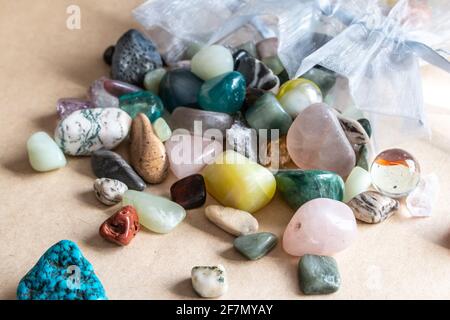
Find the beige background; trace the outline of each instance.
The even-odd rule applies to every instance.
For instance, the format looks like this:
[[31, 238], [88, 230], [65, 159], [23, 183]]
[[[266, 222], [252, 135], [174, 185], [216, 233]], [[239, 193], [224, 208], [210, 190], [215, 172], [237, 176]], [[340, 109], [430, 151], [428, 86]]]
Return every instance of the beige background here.
[[[287, 256], [279, 246], [262, 260], [255, 262], [246, 261], [232, 249], [232, 237], [206, 221], [202, 209], [191, 211], [185, 221], [171, 233], [163, 236], [143, 230], [128, 248], [119, 248], [102, 240], [98, 234], [99, 225], [115, 211], [98, 203], [92, 191], [93, 175], [87, 158], [71, 158], [67, 167], [59, 171], [43, 174], [35, 173], [28, 164], [25, 146], [26, 141], [33, 132], [42, 130], [52, 134], [56, 124], [55, 103], [59, 97], [82, 97], [92, 81], [109, 72], [101, 57], [105, 48], [116, 41], [121, 34], [136, 25], [131, 16], [131, 10], [142, 2], [137, 0], [66, 1], [0, 0], [0, 144], [1, 148], [0, 159], [0, 299], [14, 299], [17, 283], [48, 247], [62, 239], [69, 239], [76, 242], [93, 265], [110, 299], [138, 299], [195, 298], [189, 280], [191, 266], [222, 263], [228, 270], [231, 287], [225, 299], [304, 299], [298, 288], [296, 272], [297, 259]], [[343, 280], [341, 289], [335, 295], [316, 297], [325, 299], [386, 298], [450, 298], [450, 156], [450, 75], [428, 67], [424, 72], [424, 89], [433, 132], [433, 141], [405, 141], [401, 146], [416, 155], [425, 173], [436, 172], [441, 180], [441, 195], [432, 219], [413, 219], [401, 214], [380, 225], [373, 226], [360, 225], [358, 239], [352, 247], [336, 256]], [[281, 235], [293, 212], [278, 197], [272, 204], [257, 214], [262, 230]], [[69, 31], [66, 27], [66, 9], [69, 4], [78, 4], [82, 11], [82, 30]], [[148, 191], [166, 195], [174, 178], [159, 187], [150, 187]]]

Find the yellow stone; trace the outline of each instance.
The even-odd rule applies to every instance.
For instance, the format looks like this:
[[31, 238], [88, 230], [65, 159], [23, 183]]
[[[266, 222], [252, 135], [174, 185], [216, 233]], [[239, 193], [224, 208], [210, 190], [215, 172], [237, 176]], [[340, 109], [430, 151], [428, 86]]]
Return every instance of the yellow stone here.
[[290, 80], [283, 84], [280, 89], [277, 95], [277, 99], [281, 99], [287, 92], [292, 90], [299, 86], [307, 84], [312, 86], [320, 92], [320, 88], [313, 82], [309, 80], [303, 78], [300, 78], [296, 79]]
[[274, 196], [276, 189], [276, 181], [272, 173], [267, 169], [236, 152], [229, 150], [218, 156], [215, 161], [204, 169], [203, 173], [208, 193], [223, 205], [252, 213], [256, 212], [268, 204]]

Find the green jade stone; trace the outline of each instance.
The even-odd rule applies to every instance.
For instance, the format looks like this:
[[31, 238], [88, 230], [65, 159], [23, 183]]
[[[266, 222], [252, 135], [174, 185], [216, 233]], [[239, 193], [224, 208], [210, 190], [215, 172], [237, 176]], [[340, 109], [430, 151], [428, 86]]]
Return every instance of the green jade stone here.
[[199, 104], [203, 110], [233, 114], [237, 112], [242, 108], [246, 95], [246, 83], [245, 79], [241, 73], [234, 71], [219, 76], [206, 81], [202, 86], [199, 93], [198, 100]]
[[275, 177], [278, 189], [285, 200], [292, 209], [296, 210], [306, 203], [314, 199], [321, 198], [326, 198], [341, 201], [343, 200], [344, 192], [344, 183], [341, 177], [334, 172], [317, 170], [289, 170], [278, 173]]
[[151, 92], [145, 91], [138, 92], [127, 94], [120, 97], [120, 109], [124, 111], [130, 115], [130, 117], [134, 119], [139, 113], [143, 113], [149, 118], [152, 123], [162, 116], [164, 110], [164, 106], [160, 98]]
[[278, 241], [277, 237], [273, 233], [264, 232], [263, 233], [259, 233], [241, 236], [235, 239], [234, 244], [235, 249], [246, 257], [251, 260], [257, 260], [263, 257], [275, 247]]
[[304, 255], [300, 260], [298, 266], [298, 273], [300, 289], [306, 295], [311, 295], [330, 294], [336, 292], [339, 288], [341, 283], [341, 279], [335, 259], [331, 257], [312, 255]]
[[65, 166], [67, 162], [63, 152], [56, 143], [47, 133], [43, 132], [37, 132], [31, 136], [27, 142], [27, 149], [28, 153], [29, 161], [33, 169], [39, 172], [45, 172], [55, 170], [61, 168]]

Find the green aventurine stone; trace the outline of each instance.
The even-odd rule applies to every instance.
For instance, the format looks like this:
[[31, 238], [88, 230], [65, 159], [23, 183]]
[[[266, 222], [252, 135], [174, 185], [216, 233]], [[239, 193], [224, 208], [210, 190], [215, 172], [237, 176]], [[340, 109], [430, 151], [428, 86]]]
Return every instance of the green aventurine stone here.
[[341, 283], [341, 279], [335, 259], [331, 257], [312, 255], [305, 255], [299, 260], [298, 271], [299, 283], [301, 291], [306, 295], [325, 294], [335, 293], [339, 288]]
[[242, 74], [238, 72], [230, 72], [217, 77], [216, 77], [205, 82], [201, 87], [198, 99], [199, 104], [203, 110], [209, 111], [220, 112], [231, 114], [238, 112], [241, 109], [245, 99], [246, 93], [246, 81]]
[[315, 170], [289, 170], [281, 172], [276, 175], [277, 187], [283, 197], [292, 209], [296, 210], [308, 201], [318, 198], [327, 198], [342, 201], [344, 193], [344, 183], [341, 177], [334, 172]]
[[261, 258], [267, 254], [271, 250], [276, 246], [278, 240], [276, 236], [272, 233], [262, 232], [264, 233], [259, 233], [241, 236], [235, 239], [234, 243], [234, 247], [242, 254], [251, 260], [257, 260]]
[[359, 119], [358, 121], [362, 126], [368, 135], [370, 138], [372, 134], [372, 129], [370, 121], [368, 119], [362, 118], [363, 119]]
[[51, 137], [47, 133], [43, 132], [37, 132], [30, 137], [27, 143], [27, 149], [28, 153], [29, 161], [33, 169], [40, 172], [45, 172], [50, 171], [64, 167], [67, 164], [66, 159], [63, 153], [59, 147]]
[[164, 106], [160, 98], [154, 94], [150, 92], [146, 91], [141, 91], [133, 93], [127, 94], [120, 97], [120, 109], [128, 113], [133, 120], [139, 113], [143, 113], [153, 122], [162, 116], [164, 110]]

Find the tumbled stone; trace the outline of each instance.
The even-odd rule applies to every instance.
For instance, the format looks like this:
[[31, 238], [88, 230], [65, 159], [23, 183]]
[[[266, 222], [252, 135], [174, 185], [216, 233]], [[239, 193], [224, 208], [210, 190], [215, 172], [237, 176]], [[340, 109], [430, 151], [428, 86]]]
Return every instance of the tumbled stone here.
[[256, 101], [256, 103], [248, 109], [245, 115], [247, 121], [251, 127], [258, 130], [261, 129], [276, 129], [280, 130], [280, 135], [285, 135], [289, 129], [292, 124], [292, 120], [290, 116], [284, 110], [274, 95], [270, 93], [266, 93]]
[[69, 115], [76, 111], [86, 109], [94, 108], [93, 104], [90, 101], [81, 99], [73, 98], [63, 98], [58, 100], [57, 105], [57, 113], [59, 118], [62, 119], [66, 118]]
[[266, 92], [264, 90], [252, 88], [247, 88], [246, 95], [243, 106], [241, 110], [242, 113], [245, 114], [249, 108], [253, 106], [259, 98], [263, 96]]
[[416, 217], [430, 217], [439, 192], [439, 180], [436, 174], [432, 174], [422, 177], [416, 189], [409, 194], [406, 199], [406, 206], [411, 216]]
[[146, 184], [142, 179], [120, 155], [114, 152], [106, 150], [98, 150], [92, 154], [91, 160], [91, 164], [94, 174], [99, 178], [106, 178], [118, 180], [127, 185], [129, 189], [141, 191], [146, 188]]
[[195, 136], [184, 134], [174, 134], [165, 144], [167, 153], [169, 158], [170, 168], [176, 177], [180, 179], [198, 173], [208, 164], [214, 161], [215, 158], [223, 151], [223, 147], [221, 143], [197, 136]]
[[[307, 108], [297, 117], [289, 130], [287, 137], [287, 145], [289, 153], [293, 161], [299, 168], [306, 169], [316, 169], [336, 172], [344, 178], [348, 176], [355, 165], [356, 161], [355, 153], [344, 132], [336, 116], [328, 106], [324, 104], [316, 104]], [[328, 133], [325, 136], [324, 132]]]
[[278, 55], [279, 39], [275, 37], [270, 37], [272, 38], [267, 38], [261, 41], [256, 44], [256, 48], [258, 53], [258, 56], [262, 59], [276, 56]]
[[399, 203], [398, 201], [383, 195], [381, 193], [374, 191], [368, 191], [359, 194], [353, 198], [348, 204], [353, 211], [356, 218], [361, 221], [372, 224], [379, 223], [385, 220], [394, 214], [399, 208]]
[[153, 232], [163, 234], [168, 233], [171, 231], [183, 221], [186, 215], [185, 209], [176, 203], [164, 198], [147, 193], [129, 190], [124, 194], [122, 204], [124, 206], [130, 205], [134, 207], [138, 214], [140, 223], [145, 227]]
[[239, 210], [233, 208], [229, 208], [216, 205], [211, 205], [213, 206], [208, 206], [205, 210], [205, 214], [208, 219], [222, 229], [227, 232], [233, 235], [238, 236], [251, 234], [257, 232], [259, 227], [258, 221], [249, 213], [245, 211]]
[[260, 151], [260, 163], [266, 167], [273, 169], [277, 169], [285, 167], [291, 160], [287, 149], [287, 145], [286, 136], [284, 136], [279, 139], [269, 141], [266, 145], [265, 149]]
[[64, 153], [75, 156], [87, 156], [100, 149], [113, 149], [119, 145], [127, 136], [131, 125], [131, 119], [128, 114], [119, 109], [113, 108], [95, 108], [76, 111], [61, 121], [58, 125], [55, 132], [55, 140]]
[[316, 170], [289, 170], [287, 171], [282, 171], [276, 174], [277, 188], [280, 192], [282, 196], [292, 209], [296, 210], [309, 201], [319, 198], [324, 198], [333, 199], [338, 201], [342, 201], [344, 193], [344, 183], [341, 177], [333, 172]]
[[110, 46], [104, 51], [103, 58], [104, 62], [108, 65], [111, 66], [112, 64], [112, 59], [114, 54], [115, 48], [115, 46]]
[[200, 207], [204, 205], [206, 200], [206, 188], [203, 176], [196, 174], [185, 178], [178, 181], [171, 186], [170, 191], [172, 200], [180, 205], [186, 210], [193, 209]]
[[303, 75], [302, 74], [302, 78], [307, 79], [315, 83], [320, 89], [323, 95], [326, 96], [331, 89], [336, 83], [337, 78], [337, 74], [332, 71], [320, 66], [316, 66]]
[[119, 99], [122, 95], [135, 92], [142, 91], [142, 89], [124, 82], [109, 79], [105, 77], [102, 77], [91, 84], [88, 91], [88, 97], [91, 102], [95, 108], [119, 108]]
[[323, 255], [332, 255], [345, 249], [356, 239], [357, 233], [357, 227], [355, 218], [351, 209], [345, 204], [336, 200], [319, 198], [310, 201], [299, 208], [288, 225], [284, 233], [283, 240], [283, 248], [289, 254], [295, 256], [302, 256], [306, 254]]
[[103, 85], [105, 90], [110, 94], [118, 98], [122, 97], [124, 95], [138, 92], [143, 91], [143, 89], [139, 87], [122, 81], [103, 78], [104, 80]]
[[130, 138], [131, 142], [130, 153], [130, 160], [131, 164], [138, 174], [147, 182], [153, 184], [159, 184], [167, 177], [169, 166], [169, 162], [164, 144], [161, 141], [155, 134], [149, 119], [144, 113], [140, 113], [133, 121]]
[[137, 30], [132, 29], [126, 32], [118, 41], [115, 47], [115, 50], [112, 61], [112, 74], [113, 78], [119, 80], [132, 84], [142, 86], [145, 75], [150, 71], [162, 67], [162, 60], [154, 43]]
[[[282, 73], [286, 71], [285, 70], [284, 65], [278, 56], [274, 56], [274, 57], [263, 58], [262, 61], [268, 68], [270, 68], [275, 75], [279, 76], [280, 84], [280, 85], [285, 83], [290, 78], [286, 75]], [[282, 81], [280, 77], [282, 77], [284, 81]], [[279, 92], [275, 93], [276, 94]]]
[[263, 232], [264, 233], [259, 233], [247, 235], [243, 235], [234, 240], [234, 248], [246, 257], [251, 260], [257, 260], [263, 257], [275, 247], [278, 241], [277, 237], [273, 233]]
[[232, 55], [230, 51], [226, 48], [222, 46], [218, 45], [213, 45], [211, 46], [202, 48], [197, 54], [195, 54], [191, 61], [191, 68], [192, 72], [202, 79], [206, 81], [224, 74], [233, 71], [234, 63]]
[[357, 166], [352, 171], [348, 177], [345, 183], [345, 190], [344, 195], [343, 202], [347, 203], [352, 199], [359, 194], [369, 190], [372, 184], [371, 176], [367, 171], [362, 168]]
[[362, 118], [363, 119], [359, 119], [358, 121], [362, 126], [369, 137], [370, 138], [372, 134], [372, 129], [370, 121], [368, 119]]
[[173, 112], [170, 121], [173, 129], [186, 129], [193, 135], [203, 135], [207, 130], [214, 129], [219, 130], [224, 137], [227, 129], [231, 128], [233, 121], [233, 117], [228, 114], [219, 112], [207, 111], [182, 107], [178, 107]]
[[367, 171], [369, 170], [368, 150], [367, 146], [363, 145], [359, 150], [358, 154], [357, 155], [357, 162], [356, 164], [357, 166], [362, 168]]
[[306, 295], [315, 295], [330, 294], [338, 291], [341, 283], [341, 280], [337, 264], [334, 258], [330, 257], [314, 255], [305, 255], [299, 260], [298, 269], [299, 284], [301, 291]]
[[240, 154], [257, 163], [258, 157], [258, 141], [257, 132], [248, 127], [240, 120], [236, 120], [230, 129], [226, 130], [226, 150], [231, 150], [235, 151]]
[[99, 201], [106, 205], [111, 206], [116, 204], [122, 201], [123, 194], [129, 189], [122, 181], [106, 178], [100, 178], [95, 180], [94, 185], [94, 191], [96, 196]]
[[267, 67], [264, 63], [252, 57], [247, 57], [237, 61], [236, 71], [240, 72], [245, 78], [247, 87], [261, 89], [267, 91], [275, 90], [277, 93], [280, 83], [280, 81], [277, 76], [273, 73], [271, 69]]
[[228, 282], [226, 273], [225, 268], [221, 265], [216, 266], [198, 266], [193, 268], [191, 272], [192, 285], [195, 291], [200, 297], [207, 298], [217, 298], [223, 295], [227, 292], [228, 288]]
[[198, 98], [198, 102], [203, 110], [210, 111], [221, 112], [231, 114], [238, 112], [242, 108], [246, 94], [245, 78], [238, 72], [230, 72], [211, 79], [205, 82], [201, 87]]
[[161, 117], [154, 121], [152, 125], [155, 133], [161, 141], [162, 142], [169, 140], [172, 135], [172, 131], [171, 129], [165, 120]]
[[77, 245], [73, 241], [63, 240], [50, 247], [41, 257], [37, 263], [20, 281], [17, 290], [17, 300], [106, 300], [107, 298], [103, 287], [100, 281], [95, 274], [93, 267], [90, 263], [83, 255]]
[[145, 76], [144, 81], [144, 87], [149, 91], [155, 94], [159, 94], [159, 89], [161, 81], [166, 74], [167, 73], [166, 69], [162, 68], [159, 68], [148, 72]]
[[116, 244], [124, 246], [128, 245], [140, 230], [139, 218], [137, 214], [135, 209], [131, 206], [124, 207], [118, 212], [104, 222], [101, 226], [99, 230], [100, 235], [105, 239]]
[[234, 67], [235, 72], [241, 61], [246, 58], [250, 58], [253, 56], [246, 51], [246, 50], [241, 49], [233, 53]]
[[165, 106], [169, 112], [173, 112], [177, 108], [183, 106], [183, 107], [198, 108], [198, 97], [203, 81], [190, 71], [183, 69], [177, 69], [168, 71], [162, 79], [159, 88], [159, 94]]
[[370, 139], [368, 135], [362, 125], [357, 121], [346, 117], [338, 113], [336, 113], [338, 119], [349, 141], [353, 145], [364, 145], [369, 143]]
[[269, 170], [239, 154], [233, 151], [228, 150], [217, 157], [215, 161], [204, 169], [202, 173], [205, 179], [208, 193], [223, 205], [252, 213], [261, 209], [271, 201], [275, 193], [276, 187], [275, 179]]
[[47, 133], [43, 132], [37, 132], [30, 137], [27, 142], [27, 150], [29, 162], [33, 169], [40, 172], [45, 172], [55, 170], [64, 167], [67, 163], [66, 159], [63, 153], [59, 147], [55, 142]]
[[128, 113], [133, 120], [137, 115], [141, 113], [146, 115], [151, 122], [155, 121], [162, 116], [164, 109], [164, 105], [159, 97], [147, 91], [138, 92], [124, 95], [120, 98], [120, 109]]

